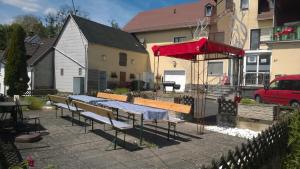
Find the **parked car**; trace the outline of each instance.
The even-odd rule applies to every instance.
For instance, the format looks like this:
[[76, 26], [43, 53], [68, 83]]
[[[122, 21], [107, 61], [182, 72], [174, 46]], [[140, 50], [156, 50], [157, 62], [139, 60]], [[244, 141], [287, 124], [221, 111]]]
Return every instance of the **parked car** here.
[[290, 105], [294, 107], [300, 107], [300, 75], [284, 75], [286, 76], [281, 76], [276, 78], [269, 84], [265, 85], [263, 89], [256, 90], [254, 96], [256, 101], [259, 102], [271, 103], [283, 105]]

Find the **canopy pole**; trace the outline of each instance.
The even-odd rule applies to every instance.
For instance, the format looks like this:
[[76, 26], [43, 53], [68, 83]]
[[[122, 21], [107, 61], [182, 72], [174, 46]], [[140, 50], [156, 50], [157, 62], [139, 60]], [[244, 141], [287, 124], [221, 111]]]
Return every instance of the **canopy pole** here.
[[190, 69], [191, 73], [190, 79], [191, 77], [190, 82], [191, 82], [190, 87], [190, 92], [192, 95], [192, 89], [193, 79], [193, 75], [192, 68], [193, 70], [192, 65], [193, 61], [192, 59], [190, 63], [191, 65], [191, 71]]
[[[208, 70], [206, 73], [205, 91], [204, 94], [204, 101], [203, 116], [202, 131], [204, 134], [205, 117], [206, 115], [206, 105], [207, 101], [206, 98], [208, 90]], [[205, 65], [207, 65], [206, 69], [207, 71], [208, 65], [208, 61], [206, 61]]]
[[[154, 74], [153, 74], [155, 82], [155, 84], [152, 85], [154, 85], [154, 89], [156, 93], [156, 72], [155, 73], [156, 69], [155, 65], [156, 67], [155, 61], [156, 63], [155, 54], [154, 57], [154, 64], [153, 62], [154, 65], [153, 70]], [[154, 91], [153, 90], [153, 92], [154, 92]]]
[[[201, 62], [203, 63], [202, 66], [203, 66], [202, 69], [202, 82], [203, 92], [201, 96], [202, 96], [201, 99], [201, 134], [203, 133], [204, 123], [203, 125], [204, 119], [204, 115], [203, 117], [204, 112], [204, 108], [205, 104], [204, 106], [205, 98], [205, 68], [206, 64], [205, 66], [205, 61]], [[206, 56], [204, 53], [204, 61]]]
[[[197, 129], [198, 134], [201, 134], [202, 132], [202, 128], [200, 123], [201, 123], [202, 114], [202, 110], [200, 110], [199, 102], [200, 100], [200, 63], [201, 62], [197, 61], [198, 76], [197, 89], [197, 94], [198, 110], [198, 120], [197, 127], [198, 131]], [[202, 104], [201, 102], [201, 106], [202, 108]]]
[[158, 80], [159, 74], [159, 56], [158, 54], [158, 58], [157, 69], [156, 82], [156, 95], [155, 100], [157, 100], [158, 93], [159, 87], [159, 81], [158, 83], [159, 78]]

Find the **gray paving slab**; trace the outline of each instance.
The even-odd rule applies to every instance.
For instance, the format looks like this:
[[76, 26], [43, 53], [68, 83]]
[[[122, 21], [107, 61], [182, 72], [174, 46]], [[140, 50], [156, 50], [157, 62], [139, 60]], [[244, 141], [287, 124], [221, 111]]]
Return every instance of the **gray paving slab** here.
[[[15, 143], [24, 159], [30, 154], [36, 162], [36, 168], [43, 169], [49, 165], [53, 165], [58, 169], [72, 169], [81, 168], [85, 169], [112, 168], [116, 169], [129, 168], [193, 168], [199, 168], [201, 165], [210, 163], [212, 159], [220, 156], [246, 140], [240, 138], [207, 131], [202, 135], [198, 135], [196, 131], [196, 125], [192, 123], [185, 123], [178, 126], [179, 136], [176, 140], [171, 139], [169, 142], [166, 138], [166, 124], [159, 124], [157, 132], [151, 123], [145, 126], [146, 129], [144, 134], [145, 140], [145, 146], [140, 147], [135, 143], [138, 139], [139, 133], [137, 129], [130, 130], [126, 139], [126, 148], [118, 146], [118, 150], [105, 151], [110, 144], [113, 137], [114, 131], [110, 130], [103, 131], [103, 125], [99, 124], [95, 125], [96, 130], [87, 132], [85, 135], [83, 126], [76, 125], [72, 126], [69, 117], [65, 118], [55, 118], [55, 112], [50, 110], [40, 112], [41, 120], [43, 139], [35, 143]], [[25, 112], [25, 114], [31, 114], [36, 112]], [[65, 111], [64, 115], [71, 115]]]

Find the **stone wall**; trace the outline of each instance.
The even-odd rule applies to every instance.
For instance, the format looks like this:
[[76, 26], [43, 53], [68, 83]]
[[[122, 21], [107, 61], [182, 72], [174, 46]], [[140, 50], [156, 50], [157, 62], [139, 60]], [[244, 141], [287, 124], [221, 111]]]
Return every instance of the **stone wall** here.
[[248, 105], [238, 104], [238, 116], [244, 118], [253, 119], [269, 121], [273, 121], [273, 108], [276, 105], [266, 104]]

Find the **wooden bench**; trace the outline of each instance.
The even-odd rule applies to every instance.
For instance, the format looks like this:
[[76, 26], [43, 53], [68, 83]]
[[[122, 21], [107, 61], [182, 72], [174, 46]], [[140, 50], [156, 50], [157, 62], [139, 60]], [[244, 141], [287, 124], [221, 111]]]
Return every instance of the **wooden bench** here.
[[[128, 100], [128, 96], [124, 95], [115, 94], [100, 92], [98, 92], [97, 95], [98, 98], [102, 98], [112, 100], [124, 102], [127, 102]], [[116, 112], [117, 116], [118, 119], [119, 113], [118, 109], [111, 109], [114, 110]], [[128, 121], [132, 115], [133, 116], [131, 113], [127, 112], [128, 116]], [[134, 119], [133, 120], [134, 122]]]
[[98, 99], [99, 98], [103, 98], [113, 100], [125, 102], [127, 102], [127, 98], [128, 100], [127, 96], [124, 95], [114, 94], [99, 92], [97, 94]]
[[[93, 124], [94, 121], [99, 123], [111, 125], [114, 130], [116, 131], [115, 133], [115, 137], [113, 141], [114, 145], [114, 149], [116, 149], [117, 141], [117, 136], [119, 131], [123, 132], [124, 134], [124, 146], [125, 144], [126, 130], [133, 128], [132, 126], [124, 122], [116, 120], [113, 114], [112, 110], [97, 106], [73, 100], [72, 102], [76, 108], [79, 108], [85, 110], [82, 112], [80, 112], [81, 116], [83, 116], [85, 119], [85, 125], [86, 123], [87, 118], [88, 119], [92, 121], [92, 130], [94, 129]], [[85, 126], [85, 134], [86, 132], [86, 124]]]
[[79, 118], [79, 122], [80, 120], [80, 111], [82, 111], [82, 109], [78, 109], [74, 106], [71, 105], [69, 99], [68, 99], [65, 97], [54, 95], [48, 95], [48, 98], [51, 103], [51, 105], [55, 106], [56, 112], [56, 119], [57, 117], [57, 112], [59, 108], [61, 111], [61, 116], [63, 116], [63, 110], [66, 109], [64, 110], [69, 110], [72, 114], [72, 126], [74, 122], [74, 114], [77, 114]]
[[[180, 113], [189, 114], [191, 110], [191, 106], [190, 105], [186, 105], [175, 103], [163, 101], [154, 100], [141, 98], [134, 98], [134, 104], [146, 106], [162, 109], [175, 112], [176, 113]], [[170, 136], [170, 131], [171, 127], [173, 127], [174, 137], [175, 139], [175, 134], [176, 132], [178, 136], [178, 134], [176, 130], [176, 125], [179, 123], [181, 123], [185, 121], [179, 118], [169, 116], [169, 119], [165, 121], [168, 122], [168, 140]]]

